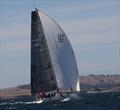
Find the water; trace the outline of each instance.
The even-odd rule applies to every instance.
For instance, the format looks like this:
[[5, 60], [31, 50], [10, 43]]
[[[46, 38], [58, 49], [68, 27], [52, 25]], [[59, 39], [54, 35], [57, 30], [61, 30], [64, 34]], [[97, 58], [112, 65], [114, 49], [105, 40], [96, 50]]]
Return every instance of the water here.
[[39, 104], [33, 103], [32, 104], [33, 99], [29, 97], [25, 96], [17, 97], [14, 99], [0, 99], [0, 110], [120, 110], [120, 93], [92, 93], [90, 94], [84, 94], [82, 95], [82, 99], [78, 100], [70, 100], [63, 102], [59, 100], [60, 101], [55, 101], [44, 103]]

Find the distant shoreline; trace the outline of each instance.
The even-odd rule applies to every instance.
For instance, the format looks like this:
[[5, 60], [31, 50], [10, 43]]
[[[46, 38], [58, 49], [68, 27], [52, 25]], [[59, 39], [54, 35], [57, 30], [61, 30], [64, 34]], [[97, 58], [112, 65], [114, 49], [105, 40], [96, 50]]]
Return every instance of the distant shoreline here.
[[[90, 75], [88, 76], [80, 76], [80, 81], [81, 91], [83, 92], [94, 93], [99, 92], [97, 93], [106, 92], [120, 92], [120, 75]], [[31, 94], [30, 84], [24, 84], [26, 85], [21, 85], [16, 87], [1, 89], [0, 90], [0, 98], [3, 97], [10, 97], [25, 96], [30, 96]]]

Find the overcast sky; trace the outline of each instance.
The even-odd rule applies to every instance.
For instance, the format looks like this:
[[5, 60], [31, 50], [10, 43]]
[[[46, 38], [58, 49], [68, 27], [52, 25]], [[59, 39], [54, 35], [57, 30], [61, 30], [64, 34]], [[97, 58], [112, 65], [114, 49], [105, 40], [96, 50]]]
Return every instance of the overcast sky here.
[[120, 16], [120, 0], [99, 0], [101, 1], [95, 0], [63, 0], [65, 1], [60, 0], [56, 1], [36, 0], [0, 0], [0, 88], [5, 88], [14, 86], [27, 83], [30, 83], [30, 40], [31, 34], [30, 36], [31, 24], [31, 12], [36, 8], [38, 8], [54, 19], [61, 26], [68, 37], [73, 47], [75, 54], [80, 75], [99, 74], [120, 74]]

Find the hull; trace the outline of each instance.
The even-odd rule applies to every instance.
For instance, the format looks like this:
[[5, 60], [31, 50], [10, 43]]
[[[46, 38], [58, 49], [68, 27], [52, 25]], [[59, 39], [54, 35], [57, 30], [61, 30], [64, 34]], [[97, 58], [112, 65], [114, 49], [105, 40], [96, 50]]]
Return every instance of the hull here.
[[77, 93], [73, 92], [75, 93], [70, 93], [68, 94], [64, 93], [63, 96], [58, 95], [60, 96], [51, 97], [51, 99], [45, 98], [47, 99], [43, 99], [36, 101], [33, 102], [35, 103], [39, 103], [37, 104], [43, 103], [55, 101], [59, 101], [64, 102], [70, 101], [73, 100], [71, 101], [76, 100], [80, 100], [81, 99], [80, 92], [75, 92]]

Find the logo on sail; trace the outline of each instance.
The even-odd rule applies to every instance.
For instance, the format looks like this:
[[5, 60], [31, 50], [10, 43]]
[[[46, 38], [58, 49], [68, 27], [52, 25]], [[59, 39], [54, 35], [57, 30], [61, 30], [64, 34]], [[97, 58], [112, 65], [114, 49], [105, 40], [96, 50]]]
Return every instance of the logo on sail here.
[[59, 43], [63, 43], [65, 34], [58, 34], [58, 41]]

